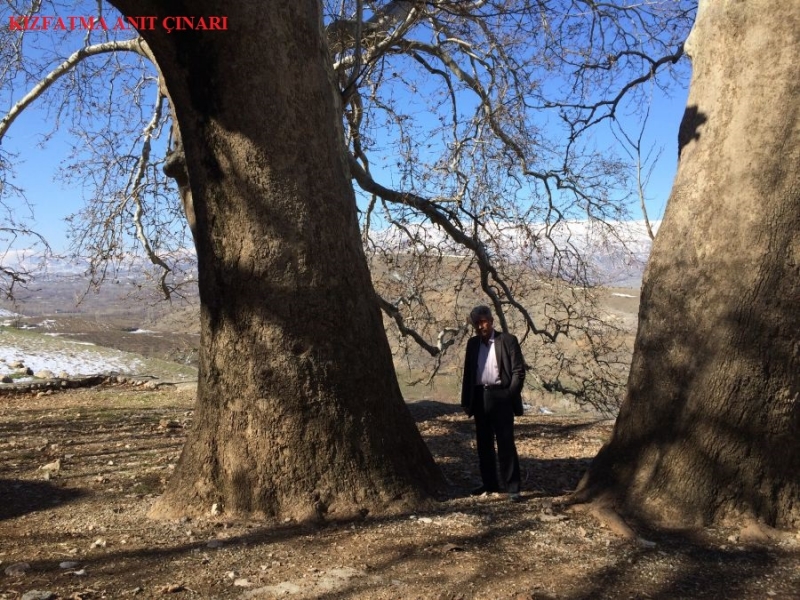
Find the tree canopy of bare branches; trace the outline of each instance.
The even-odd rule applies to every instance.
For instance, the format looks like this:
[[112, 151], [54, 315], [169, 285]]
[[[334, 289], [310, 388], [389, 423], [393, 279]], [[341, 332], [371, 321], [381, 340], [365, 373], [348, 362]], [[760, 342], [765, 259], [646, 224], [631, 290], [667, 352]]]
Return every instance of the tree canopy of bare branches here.
[[[616, 325], [598, 313], [592, 290], [599, 280], [587, 255], [589, 239], [614, 239], [629, 204], [641, 196], [629, 159], [608, 144], [606, 134], [621, 115], [645, 114], [650, 86], [669, 87], [682, 73], [683, 42], [694, 18], [695, 0], [473, 0], [325, 0], [323, 22], [339, 92], [352, 178], [358, 194], [363, 242], [373, 271], [373, 281], [398, 351], [423, 348], [429, 373], [436, 370], [452, 345], [465, 334], [465, 314], [474, 302], [489, 301], [501, 328], [514, 330], [524, 341], [535, 387], [570, 394], [597, 407], [615, 406], [624, 382], [628, 361]], [[61, 176], [82, 185], [86, 205], [69, 220], [75, 251], [90, 258], [92, 282], [101, 282], [109, 269], [134, 251], [149, 257], [157, 284], [166, 296], [180, 290], [191, 267], [190, 236], [184, 216], [191, 216], [190, 181], [175, 183], [164, 172], [164, 165], [180, 163], [180, 140], [157, 68], [135, 30], [55, 31], [33, 35], [2, 27], [0, 42], [4, 117], [0, 123], [0, 140], [12, 134], [14, 118], [34, 102], [49, 109], [54, 125], [73, 132], [74, 152], [67, 160]], [[11, 0], [2, 7], [2, 17], [39, 14], [114, 14], [108, 5]], [[15, 159], [0, 147], [0, 168], [5, 175]], [[181, 169], [166, 169], [173, 178]]]

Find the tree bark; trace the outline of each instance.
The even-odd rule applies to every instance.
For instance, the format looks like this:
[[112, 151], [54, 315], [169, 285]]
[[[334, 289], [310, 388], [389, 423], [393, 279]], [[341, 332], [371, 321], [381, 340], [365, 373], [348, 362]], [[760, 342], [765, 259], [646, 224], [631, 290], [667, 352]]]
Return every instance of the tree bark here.
[[796, 73], [800, 58], [800, 3], [722, 0], [701, 2], [697, 20], [686, 46], [694, 64], [689, 99], [679, 135], [680, 163], [664, 219], [654, 244], [642, 288], [639, 323], [627, 395], [610, 442], [600, 451], [575, 495], [575, 500], [612, 499], [622, 511], [660, 524], [693, 526], [751, 517], [780, 528], [800, 527], [800, 169], [800, 84]]
[[402, 399], [359, 236], [354, 195], [345, 158], [340, 114], [316, 0], [277, 0], [268, 4], [203, 0], [169, 4], [116, 0], [111, 2], [126, 14], [170, 15], [226, 15], [229, 31], [142, 31], [163, 72], [179, 124], [193, 196], [202, 320], [198, 396], [193, 426], [177, 468], [150, 515], [167, 518], [207, 513], [216, 502], [228, 513], [302, 519], [393, 511], [417, 505], [436, 492], [443, 481]]

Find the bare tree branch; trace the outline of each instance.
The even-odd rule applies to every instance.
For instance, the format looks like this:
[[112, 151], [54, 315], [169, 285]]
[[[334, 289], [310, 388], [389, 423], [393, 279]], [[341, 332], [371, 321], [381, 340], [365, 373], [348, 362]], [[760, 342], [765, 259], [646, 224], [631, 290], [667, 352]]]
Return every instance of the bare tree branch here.
[[136, 231], [136, 235], [145, 251], [147, 256], [152, 263], [163, 270], [159, 281], [159, 285], [165, 299], [170, 299], [170, 291], [166, 284], [166, 278], [172, 269], [155, 252], [145, 232], [142, 220], [144, 209], [142, 194], [142, 188], [150, 158], [151, 146], [153, 133], [162, 122], [162, 108], [165, 100], [159, 87], [153, 117], [145, 129], [141, 155], [130, 189], [130, 195], [136, 206], [134, 216], [134, 223]]
[[[643, 137], [650, 112], [648, 107], [645, 112], [638, 134], [635, 139], [629, 135], [621, 125], [617, 123], [617, 128], [612, 131], [621, 144], [624, 150], [635, 162], [636, 182], [636, 190], [649, 239], [654, 240], [655, 236], [649, 217], [646, 205], [646, 187], [654, 166], [660, 156], [660, 150], [652, 161], [642, 156]], [[647, 173], [643, 173], [647, 167], [645, 163], [649, 163], [649, 169]]]
[[57, 80], [67, 74], [79, 63], [87, 58], [102, 54], [123, 51], [135, 52], [143, 56], [147, 56], [142, 49], [143, 40], [136, 38], [123, 41], [112, 41], [82, 48], [75, 52], [66, 60], [41, 79], [25, 96], [18, 101], [13, 106], [0, 121], [0, 142], [2, 140], [10, 126], [23, 111], [38, 98], [42, 96]]
[[[622, 332], [612, 315], [600, 314], [594, 287], [602, 280], [593, 256], [599, 243], [625, 239], [618, 224], [628, 217], [627, 207], [646, 193], [641, 160], [636, 174], [618, 150], [597, 143], [624, 114], [636, 112], [648, 118], [642, 83], [662, 86], [680, 74], [681, 45], [692, 21], [695, 0], [608, 0], [600, 3], [581, 0], [326, 0], [324, 20], [333, 69], [340, 87], [350, 171], [358, 189], [362, 235], [382, 308], [397, 335], [395, 348], [411, 354], [417, 347], [434, 363], [433, 372], [450, 365], [446, 350], [462, 335], [465, 311], [476, 302], [492, 303], [500, 328], [519, 333], [536, 374], [528, 379], [535, 389], [570, 394], [589, 404], [614, 403], [624, 382], [626, 354]], [[90, 254], [92, 282], [102, 281], [109, 266], [125, 260], [131, 250], [145, 255], [155, 268], [162, 295], [174, 294], [187, 265], [185, 216], [192, 224], [192, 200], [178, 128], [162, 104], [167, 97], [147, 47], [138, 40], [102, 41], [45, 64], [22, 64], [22, 39], [9, 40], [8, 51], [15, 67], [0, 71], [13, 108], [0, 123], [0, 140], [14, 119], [38, 98], [49, 97], [59, 117], [72, 115], [77, 147], [64, 173], [89, 189], [86, 207], [71, 219], [77, 251]], [[12, 92], [18, 84], [10, 79], [23, 68], [30, 88], [20, 99]]]

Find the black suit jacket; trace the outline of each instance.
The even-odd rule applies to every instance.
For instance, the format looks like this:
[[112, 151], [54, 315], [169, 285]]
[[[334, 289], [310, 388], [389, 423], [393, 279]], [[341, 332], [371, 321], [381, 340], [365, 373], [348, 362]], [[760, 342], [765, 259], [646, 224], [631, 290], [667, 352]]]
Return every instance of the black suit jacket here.
[[[518, 416], [523, 414], [521, 392], [525, 375], [525, 366], [519, 342], [514, 335], [495, 331], [495, 337], [494, 348], [500, 373], [501, 387], [506, 390], [508, 400], [512, 402], [514, 414]], [[480, 340], [480, 336], [473, 336], [468, 340], [466, 349], [461, 394], [461, 404], [468, 416], [472, 416], [474, 412], [472, 405], [474, 398], [474, 390]]]

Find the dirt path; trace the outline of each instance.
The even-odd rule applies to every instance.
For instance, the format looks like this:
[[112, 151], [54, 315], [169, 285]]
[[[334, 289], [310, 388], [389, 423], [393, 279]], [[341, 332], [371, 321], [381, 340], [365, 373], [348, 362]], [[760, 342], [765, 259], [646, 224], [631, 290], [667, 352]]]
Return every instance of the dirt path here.
[[431, 512], [332, 524], [316, 529], [294, 523], [226, 522], [221, 516], [200, 521], [152, 522], [144, 516], [172, 471], [191, 421], [192, 389], [146, 391], [123, 386], [69, 391], [48, 395], [22, 394], [0, 397], [0, 599], [69, 598], [348, 598], [502, 599], [677, 598], [800, 598], [800, 541], [768, 546], [743, 545], [733, 531], [709, 530], [698, 540], [647, 531], [651, 544], [637, 544], [621, 540], [585, 514], [565, 512], [559, 502], [573, 488], [610, 429], [612, 423], [583, 417], [525, 416], [518, 422], [518, 445], [525, 474], [524, 502], [513, 505], [500, 495], [470, 499], [465, 492], [477, 483], [471, 424], [453, 404], [427, 401], [410, 405], [425, 437], [452, 485], [452, 495]]

